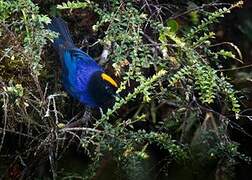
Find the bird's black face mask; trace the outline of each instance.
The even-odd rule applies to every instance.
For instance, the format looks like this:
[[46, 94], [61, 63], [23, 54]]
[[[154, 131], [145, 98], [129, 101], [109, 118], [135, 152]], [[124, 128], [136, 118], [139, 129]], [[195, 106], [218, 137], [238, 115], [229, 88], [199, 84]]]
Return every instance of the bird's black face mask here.
[[114, 98], [116, 95], [117, 85], [115, 81], [109, 76], [102, 72], [97, 72], [93, 74], [90, 80], [89, 87], [88, 85], [88, 90], [94, 100], [97, 104], [98, 106], [102, 107], [106, 107], [113, 103], [114, 102]]

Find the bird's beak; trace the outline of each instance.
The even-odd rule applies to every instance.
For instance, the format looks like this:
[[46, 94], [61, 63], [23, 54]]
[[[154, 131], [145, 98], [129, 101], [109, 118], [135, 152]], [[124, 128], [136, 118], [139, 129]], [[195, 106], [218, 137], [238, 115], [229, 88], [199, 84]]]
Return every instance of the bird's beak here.
[[108, 82], [115, 87], [118, 88], [118, 86], [116, 82], [108, 75], [104, 73], [101, 74], [102, 79]]

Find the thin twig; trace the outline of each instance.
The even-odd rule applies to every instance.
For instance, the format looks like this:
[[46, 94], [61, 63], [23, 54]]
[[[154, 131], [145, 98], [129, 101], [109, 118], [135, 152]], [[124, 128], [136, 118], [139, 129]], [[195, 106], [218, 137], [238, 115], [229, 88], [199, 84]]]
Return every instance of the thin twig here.
[[243, 69], [252, 67], [252, 64], [250, 64], [248, 65], [239, 67], [226, 69], [220, 69], [216, 71], [218, 71], [222, 72], [227, 71], [233, 71]]
[[103, 131], [92, 128], [82, 127], [75, 127], [71, 128], [63, 128], [59, 130], [59, 132], [63, 132], [74, 131], [87, 131], [99, 133], [102, 133]]
[[191, 12], [199, 10], [201, 10], [207, 7], [222, 6], [229, 6], [232, 4], [228, 3], [212, 3], [208, 4], [203, 4], [202, 6], [198, 6], [194, 8], [192, 8], [179, 14], [176, 14], [170, 17], [171, 19], [175, 19], [181, 16], [183, 16], [190, 13]]
[[2, 136], [0, 146], [0, 153], [3, 146], [4, 141], [6, 133], [7, 119], [8, 111], [7, 106], [8, 108], [8, 104], [9, 98], [7, 93], [1, 93], [1, 94], [3, 97], [4, 115], [4, 125], [3, 129], [0, 129], [2, 132]]
[[0, 128], [0, 133], [4, 134], [4, 133], [8, 132], [9, 133], [20, 135], [26, 137], [36, 140], [42, 140], [38, 138], [24, 133], [13, 130], [8, 129]]

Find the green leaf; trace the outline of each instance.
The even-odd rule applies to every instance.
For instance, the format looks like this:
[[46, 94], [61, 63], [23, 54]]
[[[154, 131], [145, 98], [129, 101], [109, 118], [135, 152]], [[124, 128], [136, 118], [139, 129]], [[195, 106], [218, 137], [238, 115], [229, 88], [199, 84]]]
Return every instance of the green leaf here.
[[176, 20], [172, 19], [169, 19], [166, 24], [167, 24], [167, 27], [169, 27], [169, 32], [176, 33], [177, 29], [178, 31], [179, 26]]

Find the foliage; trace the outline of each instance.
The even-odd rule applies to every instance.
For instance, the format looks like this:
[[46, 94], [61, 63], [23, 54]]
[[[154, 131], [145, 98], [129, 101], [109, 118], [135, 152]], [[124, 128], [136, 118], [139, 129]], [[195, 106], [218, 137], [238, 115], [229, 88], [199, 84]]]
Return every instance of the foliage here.
[[[196, 27], [184, 27], [179, 25], [179, 19], [168, 18], [160, 13], [157, 8], [167, 9], [160, 4], [153, 4], [154, 9], [150, 6], [149, 1], [122, 1], [112, 0], [96, 3], [92, 1], [68, 1], [61, 4], [54, 4], [59, 11], [69, 11], [69, 15], [75, 16], [75, 10], [87, 10], [95, 12], [98, 19], [92, 30], [98, 35], [93, 47], [98, 49], [103, 45], [103, 51], [108, 52], [108, 57], [101, 57], [101, 63], [114, 68], [115, 75], [121, 82], [117, 92], [121, 96], [116, 98], [114, 105], [106, 110], [102, 114], [91, 118], [94, 122], [88, 127], [69, 127], [72, 121], [77, 121], [81, 118], [79, 113], [72, 114], [67, 110], [79, 110], [78, 103], [74, 106], [67, 104], [68, 100], [57, 85], [57, 79], [51, 80], [56, 64], [49, 66], [56, 57], [49, 55], [51, 51], [43, 47], [48, 47], [47, 40], [51, 41], [57, 35], [45, 28], [50, 21], [49, 17], [40, 13], [39, 5], [34, 4], [31, 0], [6, 1], [0, 0], [1, 40], [1, 61], [0, 71], [2, 103], [4, 113], [0, 132], [3, 136], [0, 147], [4, 147], [5, 136], [6, 132], [18, 135], [25, 143], [21, 146], [28, 149], [15, 154], [25, 166], [33, 168], [33, 160], [47, 158], [50, 164], [51, 172], [54, 179], [60, 174], [56, 164], [69, 146], [77, 142], [81, 145], [81, 149], [90, 159], [89, 168], [85, 171], [87, 179], [96, 176], [108, 154], [112, 156], [112, 160], [121, 171], [125, 172], [128, 179], [144, 179], [143, 173], [152, 168], [144, 166], [152, 156], [150, 152], [153, 146], [165, 155], [165, 166], [173, 162], [180, 164], [186, 164], [193, 159], [191, 143], [194, 137], [188, 136], [195, 133], [193, 126], [201, 128], [203, 123], [201, 119], [210, 112], [214, 112], [213, 107], [219, 102], [223, 108], [215, 114], [220, 127], [213, 131], [215, 135], [221, 132], [226, 136], [226, 130], [223, 126], [222, 118], [225, 113], [234, 113], [239, 118], [240, 107], [234, 87], [230, 84], [224, 74], [214, 68], [220, 62], [221, 56], [225, 59], [235, 59], [240, 61], [241, 57], [239, 49], [234, 45], [229, 43], [235, 50], [239, 57], [229, 50], [223, 49], [213, 50], [211, 40], [215, 38], [215, 34], [212, 30], [212, 25], [217, 22], [234, 8], [240, 6], [242, 2], [237, 3], [227, 8], [218, 8], [213, 13], [208, 9], [202, 13], [195, 11], [194, 15], [203, 18]], [[211, 158], [221, 160], [228, 157], [234, 160], [238, 157], [247, 158], [237, 150], [238, 146], [228, 139], [217, 136], [216, 142], [205, 156]], [[202, 138], [208, 143], [212, 134]], [[30, 171], [26, 176], [37, 176]], [[173, 10], [177, 11], [177, 4], [173, 4]], [[183, 137], [188, 134], [187, 142]], [[198, 18], [194, 18], [196, 24]]]
[[63, 9], [73, 9], [84, 8], [88, 7], [88, 6], [90, 2], [69, 2], [69, 1], [65, 3], [62, 3], [62, 5], [57, 5], [57, 8], [62, 10]]

